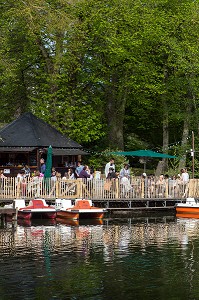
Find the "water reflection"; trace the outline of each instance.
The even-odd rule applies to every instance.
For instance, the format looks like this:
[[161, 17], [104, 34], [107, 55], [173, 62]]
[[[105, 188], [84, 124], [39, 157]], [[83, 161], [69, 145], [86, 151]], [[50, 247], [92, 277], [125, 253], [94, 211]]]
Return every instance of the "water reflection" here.
[[106, 219], [96, 224], [90, 221], [78, 222], [63, 222], [63, 220], [52, 221], [36, 220], [29, 222], [18, 222], [16, 228], [11, 222], [1, 223], [0, 234], [0, 285], [1, 299], [121, 299], [125, 294], [125, 299], [132, 299], [132, 295], [137, 299], [197, 299], [198, 291], [198, 267], [199, 245], [198, 239], [199, 233], [199, 220], [170, 217], [140, 218]]

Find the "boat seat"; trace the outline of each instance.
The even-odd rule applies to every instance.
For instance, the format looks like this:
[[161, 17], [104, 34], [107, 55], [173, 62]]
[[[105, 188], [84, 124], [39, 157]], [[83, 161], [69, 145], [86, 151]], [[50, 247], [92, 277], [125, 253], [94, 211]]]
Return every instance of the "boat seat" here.
[[90, 207], [90, 202], [87, 200], [78, 200], [80, 201], [77, 200], [75, 204], [75, 207], [79, 209], [89, 209]]
[[61, 208], [65, 209], [73, 207], [72, 202], [70, 199], [62, 199], [61, 204]]
[[32, 200], [33, 208], [40, 208], [44, 206], [43, 200], [34, 200], [33, 202]]
[[56, 199], [55, 202], [55, 207], [56, 209], [60, 209], [62, 206], [62, 199]]
[[27, 205], [25, 205], [25, 200], [23, 199], [16, 199], [12, 202], [15, 202], [13, 204], [14, 208], [19, 208], [17, 209], [23, 208]]
[[195, 204], [196, 203], [195, 198], [187, 198], [186, 201], [186, 203], [193, 204]]

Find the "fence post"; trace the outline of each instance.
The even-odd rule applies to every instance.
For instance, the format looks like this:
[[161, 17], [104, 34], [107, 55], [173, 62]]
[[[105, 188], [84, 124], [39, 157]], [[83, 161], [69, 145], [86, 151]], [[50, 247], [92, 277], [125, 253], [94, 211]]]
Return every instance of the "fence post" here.
[[144, 198], [145, 182], [144, 179], [141, 179], [141, 198]]
[[21, 197], [20, 196], [21, 189], [20, 188], [20, 179], [17, 179], [17, 198]]
[[55, 183], [56, 185], [55, 189], [56, 187], [55, 193], [55, 197], [58, 198], [59, 198], [60, 190], [60, 178], [58, 178]]
[[119, 197], [119, 179], [115, 180], [115, 198], [118, 199]]
[[169, 189], [168, 178], [165, 183], [165, 198], [168, 198], [168, 187]]
[[82, 198], [82, 180], [81, 179], [77, 179], [77, 198]]

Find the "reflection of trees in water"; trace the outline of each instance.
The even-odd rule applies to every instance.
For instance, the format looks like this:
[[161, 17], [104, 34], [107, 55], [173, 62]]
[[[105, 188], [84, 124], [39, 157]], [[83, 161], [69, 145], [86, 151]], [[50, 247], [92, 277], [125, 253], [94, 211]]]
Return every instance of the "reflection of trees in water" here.
[[[11, 285], [22, 299], [28, 299], [30, 292], [35, 295], [35, 289], [39, 299], [53, 299], [52, 295], [56, 295], [56, 299], [64, 299], [60, 295], [70, 295], [70, 300], [78, 295], [80, 299], [86, 299], [86, 295], [95, 295], [96, 291], [103, 291], [109, 300], [114, 295], [114, 299], [124, 291], [130, 291], [132, 296], [134, 291], [141, 292], [138, 287], [143, 287], [148, 291], [154, 287], [164, 295], [166, 288], [167, 299], [197, 299], [197, 297], [192, 297], [196, 291], [196, 287], [198, 268], [197, 264], [199, 257], [199, 243], [198, 239], [199, 227], [199, 220], [179, 220], [162, 218], [156, 219], [144, 218], [140, 219], [104, 220], [104, 225], [79, 225], [71, 226], [60, 224], [53, 226], [32, 226], [28, 227], [18, 226], [14, 231], [11, 226], [0, 230], [0, 252], [2, 264], [1, 272], [6, 275], [9, 280], [2, 283], [5, 288], [5, 296], [7, 286]], [[180, 290], [190, 290], [190, 297], [179, 297]], [[143, 295], [135, 299], [144, 299], [146, 295], [143, 291]], [[178, 284], [178, 292], [174, 291]], [[22, 283], [16, 284], [20, 279]], [[9, 268], [5, 269], [7, 264]]]

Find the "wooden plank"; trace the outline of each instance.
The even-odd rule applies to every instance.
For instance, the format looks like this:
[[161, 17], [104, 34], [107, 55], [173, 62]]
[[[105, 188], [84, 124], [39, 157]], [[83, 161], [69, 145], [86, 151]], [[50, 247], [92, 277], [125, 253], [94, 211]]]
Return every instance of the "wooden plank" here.
[[15, 214], [16, 213], [16, 209], [10, 208], [0, 208], [0, 214]]
[[105, 208], [109, 211], [113, 210], [114, 211], [126, 211], [141, 210], [162, 210], [175, 209], [175, 206], [170, 206], [165, 207], [139, 207], [123, 208]]

